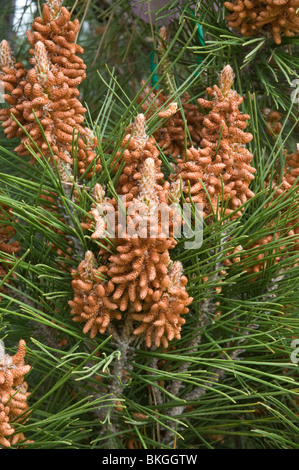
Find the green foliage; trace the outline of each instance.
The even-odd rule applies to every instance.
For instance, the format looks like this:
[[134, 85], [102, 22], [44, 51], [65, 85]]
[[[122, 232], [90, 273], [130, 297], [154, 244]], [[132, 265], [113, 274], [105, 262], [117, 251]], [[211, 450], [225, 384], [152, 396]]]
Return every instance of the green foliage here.
[[[224, 64], [230, 63], [236, 75], [235, 88], [244, 98], [242, 111], [251, 115], [249, 130], [254, 136], [249, 148], [254, 156], [252, 165], [258, 170], [251, 186], [256, 195], [246, 203], [242, 217], [233, 222], [224, 217], [212, 223], [204, 223], [203, 246], [193, 250], [184, 250], [184, 240], [179, 240], [171, 258], [182, 261], [188, 281], [188, 292], [194, 300], [182, 331], [182, 339], [173, 341], [168, 349], [146, 349], [137, 338], [128, 358], [129, 379], [125, 384], [117, 408], [107, 386], [113, 378], [113, 369], [121, 354], [109, 335], [99, 335], [93, 340], [82, 333], [82, 326], [72, 321], [68, 304], [73, 295], [70, 269], [77, 267], [82, 258], [79, 251], [65, 258], [75, 239], [84, 253], [90, 248], [96, 254], [99, 246], [79, 224], [87, 217], [91, 204], [91, 191], [96, 182], [106, 186], [108, 196], [114, 195], [119, 174], [113, 174], [111, 164], [123, 138], [126, 127], [142, 109], [136, 102], [140, 92], [140, 80], [151, 81], [150, 56], [156, 45], [157, 29], [137, 18], [126, 1], [109, 2], [81, 0], [69, 3], [77, 17], [84, 20], [79, 39], [85, 50], [88, 75], [81, 89], [82, 96], [88, 107], [87, 124], [94, 129], [99, 141], [97, 152], [104, 170], [89, 181], [82, 176], [74, 185], [78, 193], [78, 202], [70, 201], [58, 174], [47, 161], [38, 159], [34, 167], [13, 152], [16, 142], [6, 140], [2, 130], [0, 142], [0, 204], [6, 204], [13, 212], [16, 237], [23, 249], [15, 256], [0, 252], [0, 261], [5, 265], [8, 276], [0, 282], [5, 286], [0, 305], [0, 335], [11, 353], [20, 338], [25, 339], [28, 347], [26, 361], [33, 367], [28, 377], [32, 415], [27, 424], [15, 424], [16, 431], [35, 441], [28, 448], [125, 448], [131, 440], [135, 447], [148, 449], [159, 448], [299, 448], [298, 432], [299, 394], [298, 365], [291, 361], [292, 339], [298, 338], [299, 272], [293, 237], [288, 235], [287, 224], [299, 215], [299, 195], [294, 188], [274, 202], [268, 181], [281, 171], [284, 161], [283, 149], [294, 153], [298, 135], [298, 107], [290, 99], [292, 79], [298, 78], [298, 54], [299, 38], [285, 38], [280, 48], [266, 37], [246, 38], [237, 36], [226, 24], [223, 2], [199, 2], [194, 15], [190, 13], [191, 1], [170, 1], [167, 10], [177, 9], [178, 15], [170, 28], [172, 40], [163, 61], [170, 60], [175, 79], [171, 101], [179, 100], [187, 90], [193, 100], [204, 95], [206, 86], [213, 86]], [[262, 109], [279, 109], [282, 115], [283, 130], [278, 138], [268, 136]], [[223, 262], [231, 255], [231, 241], [243, 247], [242, 261], [224, 269]], [[257, 254], [262, 254], [266, 262], [259, 276], [246, 271], [255, 264]], [[255, 249], [251, 246], [270, 232], [278, 235], [268, 244]], [[171, 172], [170, 159], [160, 151], [165, 176], [168, 180]], [[148, 124], [148, 133], [152, 134], [161, 122], [155, 114]], [[52, 211], [43, 197], [53, 193], [58, 208]], [[197, 32], [198, 23], [203, 26], [205, 45], [201, 45]], [[182, 381], [178, 395], [172, 393], [172, 384]], [[168, 432], [176, 437], [171, 445], [164, 439]], [[163, 85], [165, 77], [158, 68], [158, 83]], [[21, 52], [27, 50], [18, 37]], [[222, 292], [214, 292], [220, 281]], [[278, 251], [282, 259], [275, 263]], [[181, 406], [181, 414], [172, 413]], [[162, 19], [166, 12], [156, 12]], [[199, 345], [194, 349], [194, 338]]]

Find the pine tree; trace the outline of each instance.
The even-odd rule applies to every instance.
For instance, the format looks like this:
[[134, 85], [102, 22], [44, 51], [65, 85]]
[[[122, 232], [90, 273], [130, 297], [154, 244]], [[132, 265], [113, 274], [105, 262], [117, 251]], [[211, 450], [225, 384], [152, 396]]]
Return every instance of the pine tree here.
[[[4, 91], [0, 114], [0, 339], [0, 448], [137, 449], [298, 448], [299, 384], [298, 378], [299, 178], [298, 122], [299, 44], [299, 5], [297, 0], [191, 1], [75, 1], [47, 0], [30, 20], [25, 14], [6, 37], [8, 8], [1, 10], [0, 79]], [[198, 227], [202, 227], [202, 244], [191, 243]], [[28, 26], [26, 39], [18, 32]]]

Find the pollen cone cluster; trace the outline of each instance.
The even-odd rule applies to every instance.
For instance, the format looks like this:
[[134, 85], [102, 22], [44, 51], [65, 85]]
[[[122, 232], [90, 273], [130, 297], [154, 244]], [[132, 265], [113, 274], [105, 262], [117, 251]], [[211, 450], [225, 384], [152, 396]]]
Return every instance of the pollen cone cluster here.
[[149, 348], [153, 344], [156, 346], [168, 347], [168, 342], [174, 338], [178, 339], [182, 338], [180, 334], [182, 325], [185, 323], [185, 319], [180, 316], [189, 312], [188, 306], [193, 300], [184, 289], [188, 279], [183, 274], [182, 264], [178, 262], [173, 262], [168, 269], [168, 285], [163, 291], [159, 299], [143, 309], [142, 313], [132, 313], [130, 317], [142, 323], [134, 330], [134, 334], [144, 334], [145, 342]]
[[0, 342], [0, 447], [8, 447], [26, 439], [22, 433], [13, 435], [15, 431], [13, 422], [24, 421], [24, 414], [28, 408], [27, 399], [30, 394], [27, 392], [28, 386], [24, 379], [24, 375], [28, 373], [31, 367], [25, 364], [24, 359], [26, 351], [26, 344], [24, 340], [20, 340], [17, 353], [13, 356], [4, 353], [4, 349]]
[[112, 296], [114, 300], [119, 302], [120, 310], [126, 311], [131, 304], [135, 311], [141, 311], [143, 307], [143, 301], [150, 302], [160, 297], [168, 282], [168, 266], [170, 262], [169, 250], [175, 246], [176, 242], [173, 237], [174, 214], [168, 198], [169, 188], [169, 183], [165, 183], [163, 187], [156, 183], [156, 161], [152, 158], [147, 158], [144, 162], [139, 183], [137, 199], [131, 193], [127, 194], [124, 206], [126, 210], [126, 219], [121, 220], [121, 211], [117, 209], [116, 214], [117, 223], [115, 244], [117, 253], [109, 257], [108, 274], [115, 287], [115, 291]]
[[125, 166], [119, 178], [118, 183], [116, 188], [118, 195], [124, 195], [130, 193], [133, 197], [137, 197], [139, 189], [139, 182], [141, 175], [141, 169], [145, 160], [148, 158], [152, 158], [155, 163], [155, 173], [157, 181], [165, 177], [161, 171], [161, 162], [159, 159], [159, 150], [157, 149], [155, 140], [153, 137], [149, 137], [146, 132], [145, 114], [138, 114], [133, 124], [126, 135], [121, 144], [121, 150], [116, 153], [114, 164], [114, 171], [118, 171], [119, 164], [124, 162]]
[[275, 197], [279, 196], [285, 193], [291, 189], [295, 184], [296, 188], [298, 185], [298, 192], [299, 190], [299, 183], [298, 179], [299, 175], [299, 144], [297, 144], [297, 152], [289, 155], [286, 158], [286, 162], [284, 168], [283, 174], [281, 179], [281, 183], [279, 186], [278, 179], [276, 179], [274, 189], [277, 189]]
[[[93, 231], [91, 237], [95, 240], [100, 240], [102, 247], [99, 253], [104, 264], [96, 269], [91, 267], [95, 260], [91, 252], [87, 252], [87, 257], [74, 273], [73, 287], [75, 291], [74, 300], [70, 302], [76, 321], [86, 321], [84, 332], [90, 331], [93, 336], [97, 331], [104, 332], [111, 318], [121, 319], [128, 317], [141, 324], [134, 330], [134, 334], [143, 336], [148, 347], [152, 345], [167, 347], [169, 341], [180, 336], [181, 327], [184, 322], [181, 316], [189, 311], [187, 307], [192, 301], [185, 289], [187, 280], [182, 274], [182, 266], [180, 262], [172, 263], [169, 252], [176, 244], [173, 233], [181, 223], [181, 217], [176, 212], [172, 202], [177, 202], [177, 186], [164, 181], [155, 140], [147, 136], [144, 124], [145, 119], [143, 114], [137, 116], [129, 134], [126, 135], [121, 146], [123, 150], [117, 154], [116, 161], [125, 163], [117, 188], [119, 196], [123, 196], [119, 205], [115, 199], [104, 198], [104, 192], [100, 185], [95, 186], [93, 194], [94, 203], [89, 213], [90, 219], [81, 226]], [[115, 247], [115, 254], [111, 254], [105, 247], [102, 239], [107, 228], [107, 215], [109, 211], [109, 205], [115, 221], [115, 235], [109, 239]]]
[[105, 276], [107, 272], [107, 266], [102, 266], [96, 269], [94, 256], [91, 251], [87, 251], [85, 255], [85, 259], [79, 264], [78, 269], [73, 272], [73, 278], [72, 285], [74, 292], [74, 299], [68, 303], [71, 307], [71, 313], [75, 322], [84, 322], [85, 324], [83, 331], [85, 333], [89, 332], [91, 338], [95, 337], [98, 332], [104, 333], [112, 318], [121, 319], [121, 314], [116, 311], [117, 306], [108, 298], [115, 287], [110, 283], [105, 282]]
[[275, 44], [281, 44], [281, 38], [282, 34], [289, 37], [299, 34], [299, 16], [298, 12], [299, 4], [299, 0], [232, 0], [223, 4], [231, 13], [226, 17], [230, 26], [239, 29], [243, 36], [247, 36], [256, 35], [268, 31], [272, 33]]
[[[0, 78], [4, 83], [6, 93], [4, 97], [10, 107], [0, 111], [0, 118], [4, 131], [8, 138], [17, 137], [22, 141], [15, 150], [19, 155], [30, 155], [30, 149], [34, 150], [39, 156], [50, 156], [49, 145], [57, 162], [62, 161], [69, 164], [73, 163], [72, 150], [74, 145], [78, 140], [78, 166], [80, 174], [84, 173], [96, 157], [94, 150], [97, 145], [97, 141], [93, 133], [83, 125], [85, 110], [78, 98], [79, 92], [77, 88], [86, 76], [85, 70], [86, 66], [83, 61], [78, 55], [85, 51], [75, 41], [79, 28], [79, 20], [71, 21], [69, 11], [56, 0], [49, 0], [43, 5], [42, 16], [35, 19], [32, 26], [33, 31], [27, 31], [27, 37], [31, 47], [30, 52], [32, 57], [29, 61], [33, 67], [27, 72], [22, 65], [15, 62], [13, 58], [7, 41], [2, 41], [0, 45]], [[94, 169], [88, 169], [86, 176], [90, 178]], [[98, 161], [95, 165], [95, 172], [99, 171], [100, 167]], [[15, 117], [23, 127], [25, 131], [14, 121]]]
[[[10, 223], [10, 215], [11, 217], [10, 211], [8, 207], [4, 205], [0, 205], [0, 251], [11, 255], [17, 253], [21, 248], [19, 242], [15, 241], [11, 241], [15, 234], [15, 230]], [[6, 268], [3, 263], [0, 263], [0, 280], [6, 276], [7, 272]], [[2, 260], [5, 261], [5, 257], [1, 256]], [[1, 295], [0, 298], [1, 301]]]
[[169, 97], [165, 95], [162, 90], [156, 91], [157, 90], [150, 91], [149, 87], [145, 87], [138, 100], [140, 102], [145, 101], [141, 104], [142, 110], [146, 113], [147, 119], [156, 113], [163, 120], [160, 127], [154, 132], [154, 137], [160, 148], [162, 148], [165, 155], [170, 155], [176, 159], [185, 154], [186, 149], [191, 145], [198, 145], [201, 139], [201, 134], [203, 115], [198, 105], [191, 102], [191, 98], [189, 94], [185, 93], [181, 101], [182, 109], [178, 109], [177, 103], [173, 102], [169, 102]]
[[212, 97], [211, 101], [199, 98], [198, 102], [202, 108], [210, 110], [203, 120], [201, 149], [190, 147], [187, 151], [186, 157], [178, 160], [178, 175], [186, 183], [184, 190], [187, 196], [189, 190], [188, 186], [190, 182], [192, 201], [203, 205], [203, 217], [213, 213], [219, 216], [222, 206], [224, 214], [236, 218], [241, 216], [242, 210], [241, 206], [255, 194], [248, 188], [254, 176], [255, 169], [250, 164], [253, 156], [244, 146], [252, 140], [252, 134], [244, 132], [247, 126], [246, 121], [251, 117], [240, 112], [239, 107], [243, 100], [236, 91], [232, 90], [234, 75], [231, 67], [227, 65], [222, 70], [219, 81], [219, 86], [215, 85], [211, 88], [207, 88], [207, 94]]

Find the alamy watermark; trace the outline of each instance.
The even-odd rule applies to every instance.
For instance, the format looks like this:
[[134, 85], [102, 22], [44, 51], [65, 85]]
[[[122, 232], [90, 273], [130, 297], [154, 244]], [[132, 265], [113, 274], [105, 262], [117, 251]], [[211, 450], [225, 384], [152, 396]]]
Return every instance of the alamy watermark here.
[[291, 83], [292, 87], [295, 87], [295, 89], [291, 94], [291, 99], [293, 103], [299, 103], [299, 79], [294, 79]]
[[1, 104], [6, 102], [4, 98], [5, 90], [4, 82], [1, 79], [0, 81], [0, 102]]
[[299, 337], [298, 339], [294, 339], [291, 343], [291, 348], [295, 348], [294, 349], [291, 354], [290, 358], [292, 363], [297, 364], [299, 363]]
[[1, 339], [0, 342], [0, 364], [4, 362], [5, 354], [5, 346], [3, 341]]
[[165, 239], [173, 237], [177, 239], [184, 237], [184, 249], [196, 249], [202, 247], [203, 237], [203, 205], [198, 203], [193, 204], [189, 203], [184, 203], [180, 205], [176, 203], [169, 204], [165, 203], [157, 203], [135, 200], [127, 204], [126, 194], [118, 197], [118, 203], [117, 207], [106, 200], [96, 205], [96, 219], [102, 218], [105, 222], [106, 230], [101, 232], [99, 238], [137, 238], [152, 238]]

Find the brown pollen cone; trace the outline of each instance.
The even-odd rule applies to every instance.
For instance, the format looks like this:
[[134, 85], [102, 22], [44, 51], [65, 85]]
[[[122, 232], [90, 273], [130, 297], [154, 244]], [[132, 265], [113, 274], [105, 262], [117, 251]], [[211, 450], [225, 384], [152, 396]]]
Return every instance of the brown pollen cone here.
[[3, 84], [5, 93], [3, 97], [9, 105], [9, 107], [0, 110], [0, 121], [2, 121], [2, 126], [7, 137], [8, 138], [12, 138], [16, 137], [19, 129], [17, 122], [13, 119], [12, 114], [23, 126], [26, 122], [21, 109], [17, 107], [18, 103], [22, 100], [23, 94], [24, 77], [26, 76], [26, 71], [22, 63], [16, 63], [12, 55], [9, 44], [5, 39], [0, 44], [0, 80]]
[[[43, 7], [43, 17], [34, 19], [32, 27], [33, 31], [27, 31], [27, 37], [31, 48], [29, 53], [33, 56], [29, 61], [33, 67], [27, 73], [10, 59], [8, 53], [0, 53], [0, 57], [5, 56], [4, 63], [0, 64], [1, 74], [6, 73], [3, 79], [6, 83], [14, 86], [10, 86], [10, 95], [4, 95], [10, 106], [1, 116], [5, 130], [8, 138], [17, 137], [21, 138], [21, 144], [14, 150], [20, 155], [30, 155], [29, 147], [33, 149], [40, 156], [50, 156], [49, 145], [56, 161], [60, 160], [71, 165], [73, 161], [72, 154], [73, 144], [78, 140], [78, 163], [79, 173], [83, 174], [96, 157], [94, 150], [97, 145], [97, 140], [93, 134], [83, 123], [86, 110], [78, 99], [79, 95], [78, 86], [86, 76], [85, 70], [86, 66], [83, 61], [78, 55], [84, 52], [83, 48], [75, 43], [80, 24], [78, 20], [70, 21], [70, 12], [55, 0], [49, 0]], [[30, 136], [30, 139], [21, 128], [12, 123], [11, 113], [17, 118]], [[7, 41], [2, 41], [0, 51], [7, 51]], [[100, 170], [100, 164], [96, 161], [95, 168], [96, 172]], [[90, 178], [94, 170], [90, 170], [86, 176]], [[41, 122], [42, 132], [36, 118]], [[6, 68], [9, 61], [11, 69]], [[16, 78], [21, 74], [21, 79]]]
[[202, 133], [201, 149], [190, 148], [187, 152], [186, 158], [178, 159], [178, 171], [177, 176], [181, 177], [185, 184], [184, 192], [188, 194], [188, 183], [190, 183], [192, 200], [203, 205], [203, 215], [207, 216], [213, 212], [217, 214], [219, 208], [226, 204], [225, 215], [231, 214], [232, 218], [241, 217], [242, 209], [238, 209], [255, 194], [248, 188], [256, 170], [249, 165], [253, 156], [244, 146], [252, 140], [252, 134], [244, 132], [247, 126], [246, 120], [251, 117], [240, 112], [239, 107], [243, 100], [236, 91], [231, 90], [234, 78], [232, 67], [228, 65], [223, 68], [220, 76], [219, 87], [215, 84], [213, 88], [207, 88], [207, 94], [212, 97], [211, 101], [199, 98], [198, 103], [205, 109], [210, 109], [209, 113], [204, 117]]
[[85, 259], [79, 264], [78, 269], [73, 271], [73, 278], [72, 285], [74, 292], [74, 299], [68, 302], [71, 307], [71, 313], [75, 322], [86, 322], [82, 332], [86, 333], [89, 332], [91, 338], [94, 338], [98, 332], [104, 333], [112, 318], [121, 319], [121, 313], [114, 311], [119, 307], [108, 298], [113, 290], [113, 284], [105, 282], [105, 276], [107, 272], [107, 268], [103, 266], [96, 268], [94, 255], [91, 251], [87, 251], [85, 255]]
[[148, 302], [161, 297], [163, 291], [167, 286], [169, 281], [167, 273], [170, 260], [168, 249], [173, 246], [173, 242], [166, 240], [158, 240], [137, 238], [126, 240], [122, 239], [118, 239], [117, 254], [109, 257], [108, 274], [115, 289], [112, 297], [113, 301], [118, 302], [121, 311], [125, 311], [130, 305], [137, 312], [142, 311], [143, 305], [143, 301]]
[[281, 38], [282, 34], [288, 37], [296, 36], [299, 31], [299, 17], [298, 12], [299, 4], [299, 0], [232, 0], [229, 2], [225, 2], [224, 6], [232, 13], [226, 16], [230, 27], [239, 29], [243, 36], [247, 36], [256, 35], [270, 31], [276, 44], [281, 44]]
[[24, 340], [20, 340], [18, 350], [14, 357], [4, 353], [4, 347], [0, 344], [0, 446], [9, 447], [25, 440], [25, 436], [21, 433], [13, 436], [15, 431], [13, 422], [24, 421], [24, 417], [19, 417], [28, 410], [27, 398], [31, 394], [27, 392], [28, 386], [24, 379], [24, 375], [28, 373], [31, 367], [25, 364], [24, 359], [26, 351], [26, 344]]
[[[173, 210], [170, 206], [169, 191], [169, 183], [165, 182], [163, 186], [157, 183], [157, 175], [160, 175], [159, 166], [154, 158], [149, 157], [139, 166], [140, 170], [139, 178], [136, 182], [138, 186], [132, 186], [131, 191], [127, 194], [123, 205], [126, 210], [126, 217], [121, 217], [121, 210], [116, 209], [116, 237], [114, 241], [117, 254], [109, 256], [108, 271], [107, 272], [115, 288], [112, 298], [119, 304], [121, 311], [125, 311], [128, 307], [132, 307], [136, 311], [142, 311], [143, 300], [147, 302], [158, 299], [168, 284], [167, 268], [170, 261], [168, 250], [173, 248], [177, 244], [172, 235], [176, 221]], [[136, 193], [137, 188], [137, 197], [133, 197]]]
[[149, 95], [141, 106], [146, 115], [147, 119], [158, 111], [158, 117], [165, 119], [165, 120], [153, 135], [165, 155], [170, 155], [176, 159], [185, 154], [185, 149], [191, 146], [191, 140], [193, 146], [198, 145], [201, 139], [202, 122], [204, 117], [198, 105], [191, 102], [191, 96], [186, 92], [181, 100], [182, 110], [177, 110], [173, 103], [166, 104], [170, 100], [160, 89], [159, 91], [153, 90], [151, 93], [149, 87], [145, 87], [138, 100], [139, 102], [143, 101], [146, 96]]
[[125, 166], [119, 178], [118, 183], [116, 188], [118, 195], [124, 195], [130, 193], [133, 197], [137, 197], [138, 193], [138, 183], [141, 176], [141, 170], [144, 161], [148, 158], [153, 158], [156, 166], [156, 180], [164, 179], [164, 175], [161, 171], [161, 162], [159, 159], [159, 150], [157, 149], [155, 139], [147, 135], [146, 130], [145, 118], [144, 114], [138, 114], [128, 133], [124, 138], [121, 144], [122, 150], [117, 152], [114, 161], [115, 165], [114, 169], [115, 173], [118, 170], [120, 162], [125, 162]]
[[121, 224], [117, 225], [116, 254], [109, 257], [108, 269], [107, 273], [115, 289], [112, 295], [113, 301], [117, 303], [121, 311], [128, 311], [130, 318], [143, 323], [133, 333], [143, 336], [148, 347], [154, 344], [167, 346], [169, 341], [178, 337], [184, 320], [180, 317], [189, 310], [185, 308], [191, 301], [184, 287], [187, 280], [182, 274], [182, 267], [180, 263], [173, 263], [172, 268], [169, 252], [176, 244], [173, 233], [176, 223], [180, 223], [174, 216], [170, 195], [172, 190], [166, 182], [163, 187], [157, 183], [157, 165], [154, 158], [149, 157], [144, 162], [140, 170], [137, 198], [134, 198], [135, 186], [127, 196], [126, 209], [126, 232]]
[[[170, 270], [171, 260], [169, 252], [176, 244], [174, 237], [175, 230], [181, 223], [181, 215], [175, 211], [173, 202], [178, 203], [179, 195], [179, 188], [177, 184], [171, 185], [167, 182], [162, 182], [163, 175], [154, 139], [147, 136], [144, 124], [144, 115], [137, 116], [131, 131], [125, 138], [125, 151], [119, 155], [119, 165], [124, 159], [125, 165], [119, 180], [118, 192], [123, 197], [120, 205], [113, 199], [104, 198], [104, 191], [100, 185], [96, 185], [92, 194], [94, 202], [89, 213], [90, 219], [81, 224], [83, 228], [93, 230], [91, 237], [96, 240], [102, 238], [106, 229], [105, 210], [109, 203], [114, 212], [115, 222], [115, 236], [110, 238], [115, 248], [115, 254], [110, 254], [103, 242], [99, 253], [105, 264], [98, 269], [105, 277], [101, 283], [101, 292], [109, 298], [110, 308], [108, 305], [107, 317], [112, 314], [119, 320], [116, 311], [125, 312], [124, 321], [128, 318], [142, 322], [143, 327], [135, 330], [134, 334], [144, 336], [147, 346], [165, 344], [173, 338], [178, 338], [184, 320], [180, 317], [189, 310], [185, 308], [191, 301], [185, 290], [186, 279], [182, 274], [182, 267], [179, 262], [180, 269], [174, 269], [176, 262]], [[75, 310], [71, 313], [86, 311], [87, 297], [94, 287], [95, 279], [89, 274], [84, 281], [86, 260], [78, 267], [80, 279], [77, 283], [78, 273], [74, 273], [73, 287], [75, 291], [75, 299], [69, 303]], [[99, 311], [97, 306], [93, 311], [94, 319], [98, 318]], [[90, 267], [89, 272], [96, 273]], [[86, 295], [82, 292], [86, 288]], [[85, 330], [89, 328], [86, 323]], [[82, 321], [82, 315], [78, 321]]]
[[183, 271], [182, 263], [176, 261], [170, 265], [167, 275], [169, 279], [168, 286], [164, 289], [160, 299], [154, 302], [146, 308], [147, 306], [143, 309], [142, 313], [132, 313], [130, 317], [142, 323], [135, 329], [134, 334], [139, 335], [143, 335], [147, 347], [151, 347], [153, 343], [157, 347], [162, 346], [168, 348], [168, 342], [175, 338], [180, 340], [181, 336], [180, 333], [182, 325], [185, 323], [185, 319], [180, 316], [189, 312], [187, 306], [194, 300], [188, 294], [185, 288], [188, 279], [182, 275]]

